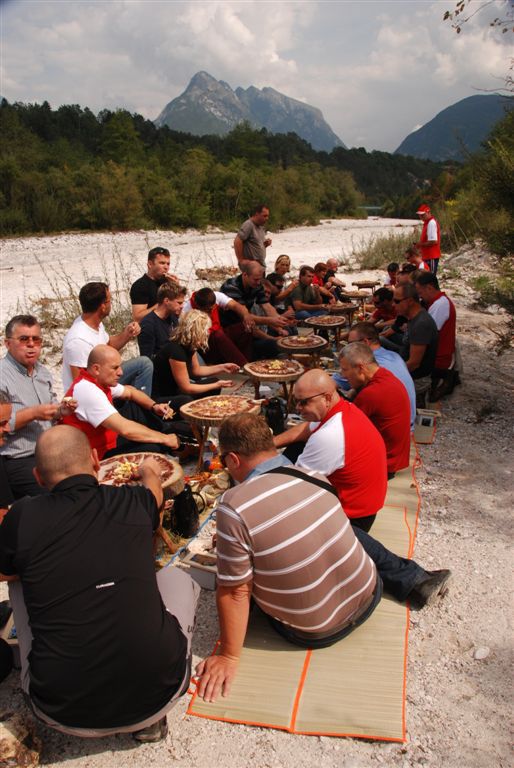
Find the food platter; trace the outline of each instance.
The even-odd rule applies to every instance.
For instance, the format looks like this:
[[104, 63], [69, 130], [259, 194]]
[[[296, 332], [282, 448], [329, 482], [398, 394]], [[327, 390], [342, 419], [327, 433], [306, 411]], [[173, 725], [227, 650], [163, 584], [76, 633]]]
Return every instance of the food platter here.
[[277, 339], [277, 343], [279, 347], [290, 351], [300, 352], [323, 348], [328, 344], [327, 340], [319, 336], [312, 334], [304, 336], [303, 335], [284, 337]]
[[183, 471], [178, 462], [162, 454], [149, 452], [139, 452], [123, 454], [101, 460], [98, 475], [98, 483], [105, 485], [118, 486], [127, 485], [136, 485], [140, 483], [135, 476], [138, 468], [145, 458], [152, 458], [158, 463], [161, 470], [160, 474], [162, 487], [166, 497], [178, 495], [184, 488], [184, 478]]
[[303, 365], [295, 360], [285, 359], [274, 359], [272, 360], [261, 360], [248, 363], [244, 366], [244, 371], [252, 377], [259, 380], [280, 381], [285, 381], [294, 380], [304, 373], [305, 369]]
[[324, 326], [331, 327], [338, 327], [346, 324], [346, 320], [347, 319], [331, 315], [319, 315], [321, 316], [304, 319], [304, 324], [309, 325], [316, 327]]
[[180, 409], [181, 415], [190, 422], [206, 426], [217, 425], [228, 416], [244, 412], [257, 413], [260, 409], [260, 404], [247, 397], [236, 395], [216, 395], [195, 400], [184, 405]]

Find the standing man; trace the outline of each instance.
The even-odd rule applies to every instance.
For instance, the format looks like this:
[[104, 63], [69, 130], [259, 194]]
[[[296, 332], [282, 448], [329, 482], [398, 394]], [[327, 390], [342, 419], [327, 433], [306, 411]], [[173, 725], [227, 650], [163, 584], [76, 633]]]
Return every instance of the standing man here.
[[420, 218], [423, 224], [420, 240], [416, 245], [421, 251], [421, 255], [423, 260], [427, 265], [431, 272], [436, 274], [440, 256], [440, 226], [436, 219], [432, 215], [429, 205], [423, 204], [418, 209], [417, 214]]
[[170, 260], [170, 254], [168, 249], [161, 247], [155, 247], [148, 252], [147, 273], [133, 283], [130, 289], [130, 295], [132, 307], [132, 317], [134, 321], [139, 322], [143, 317], [156, 308], [157, 300], [157, 289], [168, 280], [179, 281], [174, 275], [169, 274]]
[[269, 218], [269, 208], [262, 203], [254, 207], [252, 214], [242, 225], [234, 240], [234, 248], [239, 267], [245, 261], [257, 261], [265, 268], [266, 256], [266, 249], [272, 244], [272, 240], [266, 237], [266, 231], [265, 226]]
[[5, 344], [8, 352], [0, 361], [0, 387], [7, 395], [11, 404], [10, 409], [9, 427], [10, 437], [7, 443], [0, 446], [0, 453], [11, 492], [15, 500], [29, 494], [33, 496], [43, 492], [33, 476], [35, 446], [39, 436], [66, 413], [72, 410], [72, 406], [59, 403], [56, 396], [50, 371], [39, 362], [43, 340], [40, 326], [37, 319], [31, 315], [16, 315], [7, 322], [5, 333]]
[[[79, 300], [83, 313], [77, 317], [64, 337], [62, 378], [64, 391], [68, 389], [81, 370], [86, 369], [89, 352], [99, 344], [106, 344], [120, 351], [129, 341], [136, 338], [141, 331], [138, 322], [130, 322], [121, 333], [110, 336], [104, 326], [103, 321], [111, 312], [111, 296], [108, 286], [101, 282], [91, 282], [83, 286], [79, 293]], [[120, 384], [130, 384], [147, 393], [151, 392], [153, 372], [153, 364], [148, 357], [139, 357], [125, 361], [122, 365], [123, 373]]]
[[179, 317], [184, 307], [186, 288], [173, 281], [167, 281], [157, 290], [157, 303], [154, 309], [144, 316], [141, 322], [141, 331], [137, 339], [139, 348], [140, 354], [153, 360], [162, 347], [169, 341], [172, 330], [177, 326]]
[[97, 484], [98, 459], [82, 432], [67, 426], [56, 426], [40, 437], [36, 449], [36, 478], [48, 491], [46, 496], [18, 501], [10, 508], [0, 528], [0, 572], [20, 579], [10, 584], [10, 595], [21, 655], [21, 685], [36, 717], [46, 725], [73, 736], [96, 737], [131, 731], [137, 741], [152, 742], [165, 738], [167, 731], [166, 714], [187, 689], [190, 677], [191, 639], [200, 588], [179, 568], [163, 568], [156, 577], [153, 550], [153, 534], [158, 527], [163, 497], [158, 464], [148, 459], [138, 469], [141, 486], [116, 488]]
[[416, 289], [412, 283], [396, 286], [394, 293], [394, 300], [399, 315], [407, 318], [407, 328], [401, 350], [401, 354], [414, 381], [416, 393], [426, 392], [431, 383], [431, 377], [434, 370], [438, 343], [438, 331], [435, 322], [425, 309], [420, 305]]
[[381, 434], [386, 448], [388, 479], [394, 478], [395, 473], [409, 466], [411, 437], [410, 426], [410, 405], [408, 396], [404, 386], [395, 376], [386, 369], [379, 366], [370, 348], [361, 342], [355, 342], [348, 345], [342, 349], [340, 357], [341, 371], [357, 394], [352, 402], [363, 411]]

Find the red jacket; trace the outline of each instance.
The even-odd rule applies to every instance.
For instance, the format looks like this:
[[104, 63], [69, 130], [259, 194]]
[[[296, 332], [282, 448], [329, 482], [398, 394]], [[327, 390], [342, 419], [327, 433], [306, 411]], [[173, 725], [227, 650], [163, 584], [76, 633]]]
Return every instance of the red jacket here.
[[429, 222], [433, 220], [435, 222], [437, 229], [437, 241], [435, 245], [428, 246], [421, 249], [423, 261], [427, 261], [440, 258], [440, 227], [438, 222], [433, 216], [431, 218], [424, 222], [420, 239], [420, 243], [428, 242], [427, 231]]
[[[92, 448], [97, 450], [99, 460], [101, 460], [106, 452], [115, 447], [118, 434], [114, 431], [106, 428], [101, 425], [95, 428], [90, 423], [80, 420], [75, 413], [73, 413], [62, 418], [62, 423], [75, 427], [85, 433]], [[96, 380], [88, 374], [86, 370], [81, 370], [79, 374], [66, 393], [65, 397], [73, 397], [74, 388], [78, 382], [85, 380], [90, 382], [96, 386], [104, 393], [111, 404], [113, 401], [110, 387], [104, 387], [98, 384]]]

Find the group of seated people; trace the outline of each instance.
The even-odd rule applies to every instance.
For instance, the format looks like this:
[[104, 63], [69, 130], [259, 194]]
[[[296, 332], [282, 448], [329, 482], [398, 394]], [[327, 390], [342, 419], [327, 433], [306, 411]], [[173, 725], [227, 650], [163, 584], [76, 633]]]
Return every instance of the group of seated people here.
[[[109, 335], [103, 324], [111, 309], [110, 291], [105, 283], [87, 283], [78, 294], [82, 311], [63, 339], [63, 399], [56, 397], [51, 372], [41, 363], [42, 329], [36, 317], [16, 314], [6, 326], [6, 355], [0, 362], [0, 508], [11, 507], [0, 527], [0, 570], [9, 580], [22, 662], [22, 686], [37, 717], [52, 728], [81, 737], [132, 731], [138, 741], [155, 741], [166, 736], [166, 714], [187, 689], [191, 670], [191, 644], [199, 588], [180, 568], [166, 568], [155, 577], [151, 536], [159, 524], [163, 499], [158, 465], [150, 457], [140, 466], [138, 487], [99, 487], [96, 478], [101, 458], [136, 451], [177, 451], [190, 425], [168, 415], [192, 399], [215, 394], [233, 385], [230, 376], [249, 360], [277, 357], [276, 334], [288, 333], [302, 319], [334, 300], [342, 286], [335, 263], [301, 267], [299, 280], [285, 285], [290, 260], [281, 255], [268, 279], [260, 262], [242, 261], [240, 274], [225, 281], [218, 291], [203, 287], [190, 295], [169, 272], [169, 253], [164, 247], [150, 250], [147, 271], [130, 289], [133, 319], [121, 333]], [[409, 463], [418, 381], [449, 369], [455, 337], [455, 309], [429, 271], [410, 281], [376, 291], [372, 320], [351, 326], [347, 345], [339, 351], [340, 374], [352, 401], [337, 386], [342, 383], [318, 367], [306, 372], [294, 384], [294, 400], [302, 422], [273, 437], [263, 417], [243, 413], [225, 419], [219, 430], [219, 455], [235, 485], [225, 493], [217, 509], [218, 605], [221, 634], [220, 652], [198, 665], [198, 694], [210, 702], [231, 689], [246, 631], [251, 598], [268, 617], [273, 628], [293, 643], [315, 649], [340, 640], [372, 614], [384, 590], [419, 609], [446, 592], [450, 571], [427, 571], [413, 561], [396, 556], [368, 534], [385, 499], [388, 482]], [[123, 362], [119, 351], [136, 338], [142, 355]]]

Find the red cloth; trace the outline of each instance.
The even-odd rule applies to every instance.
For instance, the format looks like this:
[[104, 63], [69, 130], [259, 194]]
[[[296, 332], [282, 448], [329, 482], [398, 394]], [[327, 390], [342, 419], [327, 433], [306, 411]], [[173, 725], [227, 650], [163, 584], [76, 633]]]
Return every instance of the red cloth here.
[[375, 309], [371, 316], [371, 321], [376, 322], [380, 320], [386, 321], [396, 319], [396, 312], [394, 307], [390, 310], [383, 308], [379, 308]]
[[435, 364], [435, 369], [447, 370], [450, 368], [454, 359], [456, 340], [456, 312], [454, 304], [444, 292], [439, 291], [429, 306], [440, 298], [445, 297], [449, 304], [450, 316], [439, 330], [438, 343]]
[[322, 286], [324, 285], [323, 278], [319, 277], [316, 275], [314, 275], [312, 281], [312, 283], [313, 285]]
[[376, 514], [384, 504], [387, 488], [386, 454], [383, 440], [378, 431], [364, 413], [353, 404], [341, 398], [312, 433], [313, 434], [324, 424], [333, 417], [340, 413], [343, 426], [345, 444], [344, 453], [344, 466], [327, 476], [332, 485], [336, 488], [341, 504], [348, 518], [366, 517]]
[[427, 232], [429, 222], [433, 220], [435, 222], [437, 229], [437, 244], [421, 248], [423, 261], [427, 261], [440, 258], [440, 228], [439, 224], [435, 218], [431, 216], [431, 218], [423, 222], [423, 226], [421, 235], [420, 242], [423, 243], [428, 241]]
[[379, 367], [372, 379], [358, 394], [353, 403], [365, 413], [381, 434], [386, 447], [388, 472], [396, 472], [408, 466], [410, 457], [410, 403], [406, 388], [400, 380], [385, 368]]
[[[75, 413], [73, 413], [62, 418], [62, 423], [75, 427], [85, 433], [92, 448], [97, 450], [99, 460], [101, 460], [106, 452], [116, 446], [117, 434], [115, 431], [107, 429], [101, 425], [95, 428], [87, 422], [80, 420]], [[98, 384], [96, 380], [88, 374], [86, 370], [81, 370], [79, 374], [65, 394], [66, 397], [73, 397], [74, 387], [80, 381], [85, 380], [90, 382], [105, 394], [111, 405], [113, 401], [110, 387], [104, 387]]]
[[[219, 314], [219, 308], [217, 304], [214, 305], [210, 312], [208, 313], [211, 319], [212, 324], [210, 329], [210, 333], [221, 329], [221, 324]], [[195, 309], [199, 309], [195, 301], [195, 293], [193, 293], [190, 298], [191, 306]]]

